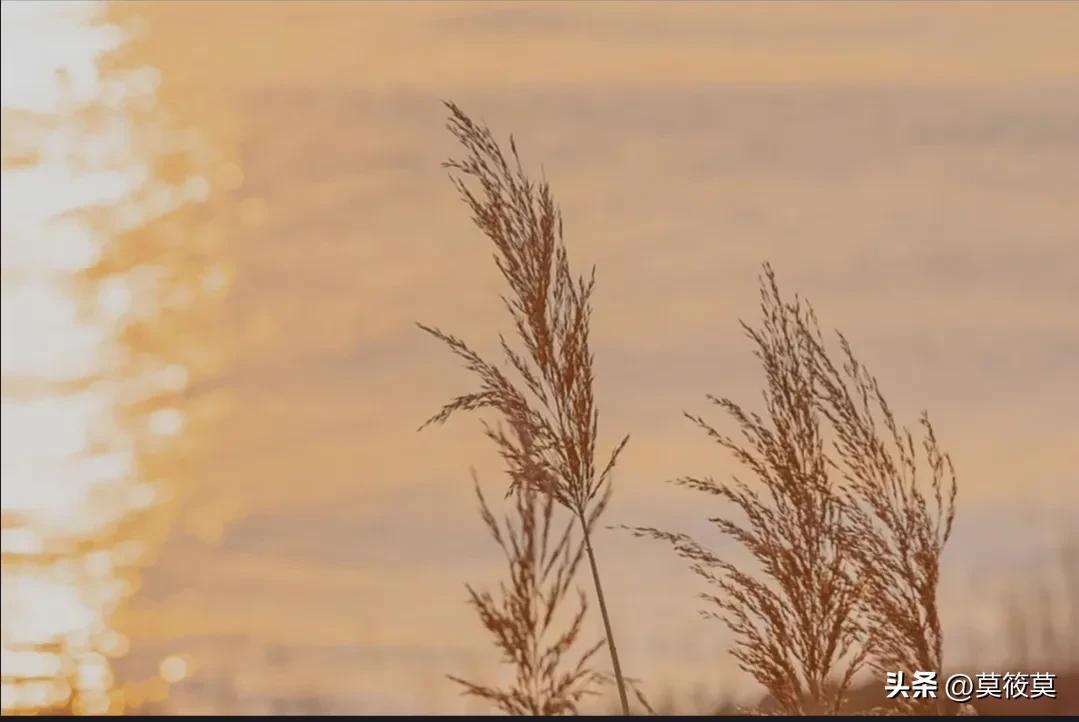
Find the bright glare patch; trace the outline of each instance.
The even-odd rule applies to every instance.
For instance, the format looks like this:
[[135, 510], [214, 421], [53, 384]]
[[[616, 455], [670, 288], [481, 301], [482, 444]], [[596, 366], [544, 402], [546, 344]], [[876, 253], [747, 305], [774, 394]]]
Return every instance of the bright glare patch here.
[[159, 436], [170, 436], [178, 434], [181, 430], [183, 425], [183, 417], [180, 411], [173, 409], [162, 409], [151, 414], [149, 421], [149, 427], [152, 433]]
[[56, 113], [66, 99], [87, 102], [97, 96], [100, 80], [94, 59], [117, 44], [123, 38], [116, 27], [90, 25], [102, 8], [99, 4], [86, 2], [25, 3], [5, 2], [0, 5], [2, 24], [2, 60], [0, 74], [3, 90], [3, 107], [45, 113]]
[[181, 657], [177, 655], [170, 655], [161, 661], [159, 670], [162, 678], [166, 681], [173, 684], [177, 683], [185, 678], [188, 673], [188, 666], [185, 660]]
[[[204, 285], [223, 287], [228, 275], [215, 280], [212, 269], [196, 269], [188, 283], [173, 282], [157, 257], [108, 256], [124, 231], [140, 232], [148, 221], [210, 195], [210, 183], [198, 173], [175, 187], [150, 177], [155, 158], [147, 156], [143, 126], [127, 107], [153, 111], [159, 76], [153, 68], [101, 76], [99, 57], [124, 39], [120, 29], [104, 23], [99, 2], [2, 3], [2, 97], [5, 155], [20, 160], [2, 169], [2, 374], [2, 543], [3, 677], [0, 706], [4, 712], [62, 707], [79, 714], [123, 711], [126, 701], [115, 689], [110, 659], [128, 652], [128, 639], [109, 627], [112, 612], [133, 586], [123, 570], [145, 558], [145, 543], [116, 535], [128, 517], [162, 503], [169, 495], [159, 480], [140, 479], [139, 454], [144, 429], [163, 440], [183, 432], [184, 414], [160, 399], [161, 393], [179, 394], [190, 382], [187, 368], [168, 359], [133, 353], [124, 337], [134, 324], [151, 322], [170, 301], [190, 306]], [[162, 676], [173, 682], [189, 674], [185, 660], [171, 656], [162, 663]], [[101, 260], [112, 264], [106, 280], [87, 273]], [[85, 109], [93, 109], [94, 125], [83, 123]]]

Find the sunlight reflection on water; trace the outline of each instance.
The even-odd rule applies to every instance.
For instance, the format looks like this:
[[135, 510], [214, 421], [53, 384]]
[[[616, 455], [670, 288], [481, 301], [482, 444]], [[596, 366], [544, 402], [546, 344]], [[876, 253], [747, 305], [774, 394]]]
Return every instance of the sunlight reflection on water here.
[[[937, 412], [961, 471], [961, 508], [941, 596], [951, 659], [984, 668], [1010, 652], [1001, 635], [1004, 593], [1034, 618], [1014, 634], [1026, 648], [1035, 630], [1063, 655], [1079, 648], [1043, 620], [1065, 620], [1067, 596], [1027, 604], [1042, 566], [1032, 565], [1055, 532], [1040, 515], [1044, 503], [1069, 515], [1075, 479], [1067, 389], [1076, 335], [1063, 310], [1072, 297], [1067, 188], [1075, 186], [1074, 82], [1058, 77], [1076, 62], [1061, 16], [1015, 9], [926, 15], [912, 6], [861, 6], [847, 14], [718, 3], [676, 13], [658, 6], [441, 4], [415, 9], [380, 4], [204, 3], [18, 4], [3, 0], [3, 707], [198, 713], [490, 711], [460, 696], [445, 674], [492, 680], [501, 668], [464, 597], [464, 583], [495, 583], [503, 571], [462, 482], [474, 463], [485, 483], [501, 483], [501, 461], [468, 423], [418, 435], [414, 429], [466, 377], [413, 327], [414, 320], [438, 322], [482, 343], [503, 327], [496, 271], [437, 164], [453, 151], [439, 98], [456, 98], [502, 133], [517, 132], [530, 168], [547, 168], [572, 230], [573, 263], [599, 263], [596, 336], [606, 430], [634, 434], [610, 523], [646, 523], [708, 535], [700, 508], [660, 482], [676, 473], [733, 473], [735, 465], [677, 421], [711, 390], [751, 401], [760, 382], [735, 320], [754, 318], [758, 263], [769, 258], [867, 353], [904, 408]], [[601, 542], [627, 663], [653, 693], [719, 695], [756, 693], [729, 655], [723, 625], [698, 626], [695, 578], [662, 550], [612, 531]]]
[[[120, 603], [138, 587], [137, 568], [149, 558], [178, 496], [175, 482], [145, 464], [187, 435], [185, 393], [192, 376], [191, 360], [178, 356], [179, 338], [188, 349], [201, 310], [223, 291], [229, 275], [196, 245], [177, 251], [179, 209], [207, 201], [211, 186], [197, 171], [198, 137], [172, 137], [154, 99], [157, 77], [153, 69], [105, 69], [104, 55], [123, 46], [124, 32], [106, 21], [97, 3], [3, 4], [3, 171], [2, 632], [2, 711], [57, 709], [78, 712], [116, 712], [158, 697], [189, 671], [183, 657], [167, 656], [156, 679], [116, 682], [110, 661], [127, 653], [128, 641], [111, 623]], [[202, 346], [202, 373], [212, 362], [212, 353]]]

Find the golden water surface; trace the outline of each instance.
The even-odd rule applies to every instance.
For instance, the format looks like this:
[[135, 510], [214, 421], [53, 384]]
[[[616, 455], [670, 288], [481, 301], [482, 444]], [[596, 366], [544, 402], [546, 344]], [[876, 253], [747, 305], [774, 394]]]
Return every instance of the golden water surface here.
[[[504, 320], [497, 299], [501, 280], [438, 164], [453, 152], [440, 100], [451, 99], [517, 141], [529, 166], [543, 169], [562, 205], [572, 261], [599, 267], [594, 327], [601, 426], [607, 443], [631, 432], [608, 521], [686, 529], [719, 546], [697, 501], [661, 483], [680, 474], [729, 474], [736, 466], [681, 418], [682, 409], [707, 413], [706, 392], [754, 401], [760, 380], [736, 320], [754, 318], [759, 263], [771, 260], [784, 287], [813, 299], [825, 326], [843, 328], [905, 417], [928, 406], [960, 472], [959, 518], [941, 590], [949, 659], [971, 673], [1020, 657], [1044, 668], [1075, 661], [1079, 616], [1057, 573], [1060, 545], [1077, 517], [1079, 307], [1079, 6], [1062, 4], [593, 3], [3, 3], [3, 711], [406, 712], [479, 710], [444, 675], [494, 679], [499, 661], [465, 602], [464, 583], [496, 583], [499, 559], [473, 509], [468, 467], [497, 489], [500, 466], [473, 419], [417, 434], [416, 426], [469, 380], [412, 322], [438, 323], [490, 351]], [[654, 698], [673, 697], [686, 709], [727, 695], [756, 693], [729, 657], [722, 625], [698, 619], [695, 579], [664, 550], [609, 530], [597, 542], [624, 664]]]

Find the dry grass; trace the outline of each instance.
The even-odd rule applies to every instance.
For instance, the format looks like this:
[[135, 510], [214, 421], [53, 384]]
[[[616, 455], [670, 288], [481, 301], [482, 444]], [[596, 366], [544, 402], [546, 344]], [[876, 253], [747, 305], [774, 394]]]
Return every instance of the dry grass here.
[[734, 634], [733, 656], [769, 693], [786, 714], [836, 713], [863, 658], [858, 642], [863, 636], [856, 617], [859, 592], [840, 499], [831, 483], [820, 414], [811, 371], [813, 350], [799, 331], [808, 314], [799, 305], [782, 301], [769, 268], [761, 292], [762, 324], [758, 329], [742, 323], [765, 372], [764, 417], [726, 398], [708, 397], [732, 418], [742, 433], [739, 440], [723, 434], [698, 416], [686, 415], [739, 461], [758, 480], [753, 486], [736, 477], [728, 484], [698, 477], [679, 478], [675, 483], [722, 498], [735, 506], [745, 519], [740, 523], [724, 517], [710, 519], [722, 532], [739, 543], [757, 561], [763, 576], [754, 575], [719, 557], [685, 535], [637, 527], [634, 533], [669, 541], [718, 592], [703, 595], [711, 607], [702, 614], [721, 618]]
[[572, 275], [562, 236], [562, 221], [547, 182], [534, 182], [525, 174], [512, 137], [508, 159], [488, 128], [476, 124], [454, 104], [447, 104], [450, 112], [448, 127], [464, 149], [464, 159], [446, 162], [459, 193], [472, 212], [472, 220], [495, 246], [495, 261], [510, 289], [502, 299], [514, 324], [518, 345], [499, 335], [501, 350], [516, 379], [498, 365], [487, 361], [457, 337], [421, 324], [422, 329], [444, 342], [479, 379], [480, 389], [454, 398], [424, 425], [443, 422], [458, 411], [495, 410], [504, 424], [484, 427], [508, 465], [511, 494], [526, 486], [548, 496], [571, 513], [578, 523], [589, 562], [623, 712], [630, 712], [624, 682], [590, 533], [609, 498], [611, 473], [628, 437], [621, 441], [601, 468], [596, 463], [598, 414], [593, 395], [593, 359], [588, 340], [595, 272], [586, 278]]
[[710, 520], [751, 555], [759, 566], [756, 574], [725, 561], [687, 536], [641, 526], [632, 531], [668, 542], [720, 593], [704, 595], [712, 607], [704, 614], [721, 618], [736, 636], [732, 655], [764, 686], [783, 714], [838, 713], [856, 672], [864, 665], [882, 675], [888, 671], [943, 670], [942, 635], [936, 601], [941, 555], [954, 521], [956, 485], [951, 459], [941, 450], [927, 415], [923, 413], [920, 454], [912, 433], [898, 425], [877, 383], [840, 333], [842, 363], [832, 363], [812, 309], [796, 297], [792, 303], [782, 299], [772, 269], [766, 265], [761, 284], [761, 327], [742, 324], [765, 371], [764, 414], [749, 411], [729, 399], [710, 398], [730, 416], [742, 433], [738, 440], [721, 433], [697, 416], [688, 416], [739, 461], [755, 478], [753, 485], [736, 477], [729, 483], [687, 476], [676, 483], [723, 498], [741, 512], [744, 522], [721, 517]]
[[[742, 325], [764, 370], [763, 412], [754, 412], [727, 398], [711, 397], [741, 432], [732, 438], [697, 416], [687, 415], [755, 477], [753, 481], [684, 477], [674, 483], [724, 499], [738, 514], [709, 520], [753, 557], [755, 571], [732, 564], [685, 535], [639, 526], [633, 532], [670, 543], [713, 588], [705, 615], [721, 618], [734, 634], [733, 656], [767, 691], [779, 711], [788, 714], [837, 713], [842, 709], [856, 673], [865, 666], [877, 672], [943, 669], [942, 634], [936, 601], [941, 557], [955, 514], [956, 476], [926, 414], [922, 414], [920, 442], [897, 422], [876, 381], [839, 333], [840, 362], [833, 362], [809, 304], [783, 299], [769, 265], [761, 278], [761, 325]], [[513, 687], [497, 689], [458, 680], [472, 693], [494, 701], [504, 712], [544, 714], [576, 711], [578, 702], [601, 677], [586, 668], [595, 646], [566, 669], [561, 662], [578, 638], [587, 607], [584, 600], [564, 631], [551, 626], [582, 557], [588, 558], [623, 714], [630, 713], [626, 690], [592, 542], [592, 531], [611, 495], [611, 473], [628, 437], [618, 444], [602, 467], [596, 463], [598, 413], [593, 394], [593, 359], [588, 339], [594, 278], [573, 275], [563, 241], [561, 217], [546, 182], [532, 182], [524, 171], [512, 137], [508, 158], [490, 132], [450, 103], [449, 129], [465, 150], [463, 159], [445, 163], [477, 226], [495, 246], [495, 261], [510, 289], [502, 300], [513, 322], [516, 342], [498, 336], [505, 367], [487, 361], [459, 338], [421, 324], [421, 328], [446, 344], [479, 380], [478, 390], [454, 398], [423, 425], [438, 424], [460, 411], [494, 410], [499, 422], [483, 426], [505, 460], [514, 512], [500, 525], [480, 495], [484, 522], [507, 556], [511, 579], [497, 597], [470, 589], [471, 602], [518, 674]], [[571, 513], [570, 525], [552, 542], [552, 513], [556, 505]]]
[[1079, 670], [1079, 531], [1066, 530], [1063, 536], [1036, 558], [1025, 561], [1025, 576], [1019, 584], [1009, 584], [1001, 599], [1000, 626], [1003, 631], [1003, 645], [999, 634], [985, 640], [986, 647], [1006, 650], [1006, 658], [1011, 667], [1022, 670], [1035, 668], [1048, 669], [1057, 668]]
[[864, 584], [861, 611], [872, 634], [866, 638], [870, 666], [879, 674], [897, 670], [943, 670], [942, 632], [937, 603], [941, 556], [954, 522], [957, 485], [951, 458], [941, 449], [927, 412], [921, 412], [919, 443], [910, 429], [899, 426], [874, 376], [855, 356], [845, 336], [838, 334], [843, 359], [839, 368], [829, 359], [815, 318], [803, 334], [812, 340], [820, 409], [828, 417], [834, 436], [835, 465], [844, 479], [841, 485], [857, 571]]
[[560, 629], [561, 616], [558, 612], [569, 593], [578, 566], [583, 557], [583, 545], [573, 538], [573, 520], [560, 529], [554, 527], [554, 500], [531, 485], [519, 485], [514, 489], [512, 510], [500, 524], [491, 510], [477, 482], [475, 486], [483, 522], [505, 556], [509, 578], [494, 594], [468, 586], [470, 602], [507, 662], [515, 666], [514, 683], [504, 688], [484, 686], [453, 677], [468, 693], [490, 701], [503, 713], [515, 715], [578, 714], [578, 704], [586, 695], [593, 694], [595, 683], [602, 680], [588, 668], [589, 660], [602, 645], [602, 640], [580, 653], [575, 663], [564, 661], [579, 641], [588, 603], [582, 592], [567, 625]]

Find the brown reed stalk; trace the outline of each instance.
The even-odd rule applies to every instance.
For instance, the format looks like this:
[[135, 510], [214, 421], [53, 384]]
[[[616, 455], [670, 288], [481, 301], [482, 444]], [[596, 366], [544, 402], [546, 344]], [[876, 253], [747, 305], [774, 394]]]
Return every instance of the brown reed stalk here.
[[[456, 397], [423, 425], [443, 422], [456, 412], [491, 408], [518, 434], [509, 437], [498, 427], [484, 427], [512, 468], [523, 468], [526, 455], [530, 472], [527, 476], [511, 476], [511, 492], [521, 485], [532, 485], [570, 511], [578, 521], [589, 562], [623, 712], [629, 714], [628, 699], [590, 532], [611, 493], [611, 472], [629, 437], [623, 438], [601, 469], [595, 463], [599, 419], [593, 395], [593, 356], [589, 346], [590, 302], [595, 282], [594, 268], [588, 278], [572, 275], [563, 241], [562, 220], [546, 181], [534, 182], [524, 172], [514, 141], [510, 138], [510, 158], [506, 157], [490, 130], [476, 124], [453, 103], [446, 103], [450, 113], [448, 128], [465, 150], [464, 158], [445, 163], [461, 196], [472, 212], [473, 221], [495, 246], [495, 262], [510, 289], [502, 299], [512, 319], [519, 342], [516, 347], [500, 334], [501, 352], [519, 380], [514, 380], [497, 365], [487, 362], [460, 339], [420, 323], [420, 327], [445, 343], [481, 381], [479, 391]], [[530, 440], [528, 452], [519, 444], [521, 432]]]
[[591, 658], [603, 645], [603, 639], [583, 651], [573, 665], [562, 662], [580, 639], [588, 601], [580, 591], [578, 606], [562, 629], [559, 608], [569, 594], [576, 570], [583, 557], [583, 543], [573, 539], [573, 518], [559, 531], [554, 522], [554, 498], [530, 484], [519, 484], [512, 493], [513, 509], [500, 524], [491, 510], [474, 475], [473, 479], [483, 522], [503, 552], [508, 567], [509, 581], [500, 583], [495, 594], [468, 586], [470, 602], [507, 662], [515, 666], [514, 683], [502, 688], [479, 685], [451, 675], [451, 679], [464, 687], [466, 693], [491, 701], [505, 714], [518, 715], [578, 714], [578, 703], [593, 692], [593, 685], [603, 679], [587, 667]]
[[[942, 631], [937, 602], [943, 548], [950, 535], [954, 519], [957, 488], [955, 472], [950, 456], [941, 449], [927, 412], [920, 414], [921, 435], [918, 444], [909, 428], [900, 427], [875, 378], [855, 356], [847, 339], [837, 332], [842, 354], [839, 366], [831, 362], [815, 319], [811, 317], [803, 333], [813, 346], [814, 374], [817, 380], [818, 406], [829, 420], [834, 436], [834, 457], [843, 479], [842, 486], [855, 561], [864, 586], [862, 613], [873, 634], [868, 638], [869, 664], [878, 673], [922, 670], [943, 673]], [[940, 709], [939, 700], [921, 705], [907, 705]]]
[[673, 482], [723, 499], [740, 512], [744, 522], [721, 516], [709, 520], [753, 557], [759, 568], [756, 574], [723, 559], [685, 535], [644, 527], [632, 529], [637, 534], [667, 541], [690, 563], [692, 570], [718, 589], [718, 593], [701, 595], [718, 611], [702, 611], [702, 616], [722, 619], [735, 636], [732, 653], [741, 667], [766, 688], [784, 714], [837, 713], [865, 654], [860, 642], [865, 633], [857, 617], [860, 593], [842, 500], [831, 483], [825, 443], [824, 419], [818, 409], [812, 359], [815, 349], [800, 331], [809, 313], [798, 300], [787, 302], [781, 297], [771, 268], [766, 265], [761, 285], [761, 326], [742, 325], [765, 372], [764, 414], [755, 413], [726, 398], [708, 397], [731, 417], [742, 434], [739, 440], [720, 432], [700, 417], [685, 414], [756, 477], [752, 484], [736, 476], [727, 484], [708, 478], [684, 477]]

